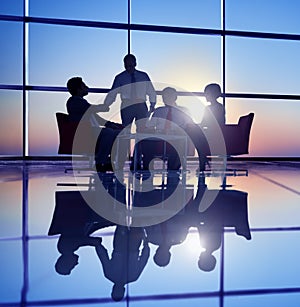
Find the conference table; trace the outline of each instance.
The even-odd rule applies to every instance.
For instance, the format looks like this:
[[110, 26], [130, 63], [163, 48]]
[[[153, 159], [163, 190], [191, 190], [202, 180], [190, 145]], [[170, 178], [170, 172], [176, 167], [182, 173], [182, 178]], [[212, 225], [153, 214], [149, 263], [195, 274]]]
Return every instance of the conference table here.
[[167, 158], [167, 144], [170, 143], [174, 147], [178, 154], [180, 158], [181, 162], [182, 171], [185, 172], [187, 168], [188, 144], [188, 136], [184, 134], [180, 135], [176, 134], [167, 134], [161, 131], [149, 132], [129, 132], [129, 133], [125, 131], [125, 133], [121, 132], [116, 139], [115, 146], [115, 156], [113, 160], [116, 169], [119, 169], [120, 165], [119, 165], [121, 150], [124, 151], [125, 149], [122, 144], [127, 144], [126, 151], [129, 150], [130, 154], [133, 158], [133, 172], [138, 172], [137, 164], [139, 160], [138, 154], [139, 150], [134, 150], [134, 149], [138, 143], [144, 140], [155, 141], [162, 141], [163, 146], [161, 151], [154, 155], [154, 157], [162, 159], [164, 162]]

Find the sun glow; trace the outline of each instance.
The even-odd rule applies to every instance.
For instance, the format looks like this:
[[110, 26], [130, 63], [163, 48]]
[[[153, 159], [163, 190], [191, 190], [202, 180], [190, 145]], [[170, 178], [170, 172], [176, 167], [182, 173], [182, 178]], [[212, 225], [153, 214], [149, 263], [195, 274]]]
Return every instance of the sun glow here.
[[199, 256], [205, 250], [201, 245], [201, 239], [199, 238], [199, 234], [196, 228], [191, 228], [193, 229], [190, 229], [189, 233], [184, 243], [185, 247], [185, 249], [189, 255], [195, 255]]

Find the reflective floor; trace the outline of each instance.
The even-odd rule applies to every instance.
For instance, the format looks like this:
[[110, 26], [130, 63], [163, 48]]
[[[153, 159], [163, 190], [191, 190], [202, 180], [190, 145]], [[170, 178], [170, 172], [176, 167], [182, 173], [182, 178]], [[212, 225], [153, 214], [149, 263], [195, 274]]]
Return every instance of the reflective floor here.
[[99, 175], [92, 172], [64, 172], [68, 162], [1, 162], [0, 163], [1, 184], [0, 219], [0, 306], [94, 306], [102, 304], [117, 304], [121, 306], [287, 306], [300, 306], [300, 162], [232, 162], [224, 179], [222, 173], [207, 172], [206, 177], [198, 176], [194, 164], [189, 165], [189, 172], [179, 175], [156, 172], [152, 177], [134, 176], [130, 173]]

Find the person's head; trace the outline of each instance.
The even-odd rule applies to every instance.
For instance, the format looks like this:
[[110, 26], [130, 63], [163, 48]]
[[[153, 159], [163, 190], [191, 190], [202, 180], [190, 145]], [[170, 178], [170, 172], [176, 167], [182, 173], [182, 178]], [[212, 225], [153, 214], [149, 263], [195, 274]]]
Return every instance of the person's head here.
[[88, 93], [88, 88], [86, 84], [83, 81], [81, 77], [72, 77], [72, 78], [68, 80], [67, 85], [68, 90], [71, 95], [74, 96], [78, 96], [82, 97], [87, 95]]
[[216, 258], [210, 253], [205, 251], [201, 253], [198, 261], [198, 265], [199, 269], [206, 272], [210, 272], [210, 271], [214, 270], [214, 269], [216, 265]]
[[175, 88], [169, 87], [167, 87], [163, 89], [162, 94], [162, 98], [165, 105], [169, 105], [171, 106], [176, 104], [177, 96], [177, 92]]
[[124, 58], [123, 60], [125, 69], [128, 73], [132, 74], [134, 71], [137, 64], [136, 57], [132, 54], [127, 54]]
[[64, 254], [60, 256], [57, 260], [55, 264], [55, 269], [58, 274], [65, 275], [69, 275], [78, 263], [78, 260], [79, 256], [75, 254], [71, 253], [72, 254]]
[[153, 259], [156, 265], [161, 266], [159, 267], [164, 267], [168, 265], [170, 261], [171, 255], [170, 250], [169, 252], [169, 247], [163, 246], [159, 246], [156, 251], [153, 257]]
[[220, 85], [215, 83], [211, 83], [206, 86], [204, 90], [204, 94], [208, 102], [215, 102], [221, 95], [221, 89]]
[[114, 284], [112, 289], [111, 296], [114, 301], [121, 301], [123, 299], [125, 291], [125, 288], [123, 284]]

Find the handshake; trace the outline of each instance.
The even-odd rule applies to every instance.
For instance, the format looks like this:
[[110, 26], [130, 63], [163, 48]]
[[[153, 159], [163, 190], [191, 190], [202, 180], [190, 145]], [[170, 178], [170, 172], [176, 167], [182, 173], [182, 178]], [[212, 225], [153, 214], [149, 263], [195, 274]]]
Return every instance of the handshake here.
[[95, 107], [95, 112], [107, 112], [111, 109], [110, 108], [108, 105], [102, 104], [97, 105], [93, 106]]

